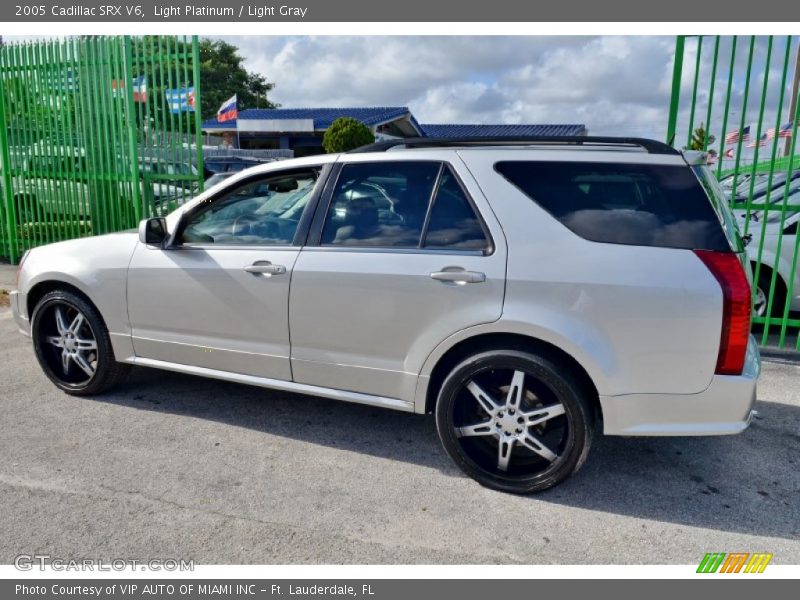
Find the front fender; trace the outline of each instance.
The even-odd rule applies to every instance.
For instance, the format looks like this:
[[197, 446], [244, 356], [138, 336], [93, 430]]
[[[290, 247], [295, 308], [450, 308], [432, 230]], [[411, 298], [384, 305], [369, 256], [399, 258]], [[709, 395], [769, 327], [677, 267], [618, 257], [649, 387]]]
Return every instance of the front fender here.
[[87, 297], [98, 309], [105, 322], [113, 341], [117, 338], [130, 339], [130, 328], [127, 311], [126, 288], [128, 266], [138, 239], [137, 235], [126, 232], [51, 244], [33, 249], [25, 260], [20, 274], [19, 289], [20, 310], [29, 318], [33, 308], [31, 294], [36, 292], [38, 286], [60, 282], [74, 287]]

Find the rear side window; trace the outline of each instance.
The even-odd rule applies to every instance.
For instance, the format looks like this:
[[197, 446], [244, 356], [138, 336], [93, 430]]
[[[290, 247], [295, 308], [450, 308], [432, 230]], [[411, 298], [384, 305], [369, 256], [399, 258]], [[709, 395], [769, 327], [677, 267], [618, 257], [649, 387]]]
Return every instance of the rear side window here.
[[440, 164], [435, 162], [394, 162], [344, 164], [336, 184], [330, 208], [323, 230], [322, 243], [326, 245], [344, 246], [418, 248], [428, 206], [440, 169]]
[[691, 170], [684, 166], [572, 162], [508, 161], [497, 163], [495, 167], [500, 174], [576, 234], [588, 240], [599, 242], [657, 247], [730, 251], [731, 247], [705, 191]]

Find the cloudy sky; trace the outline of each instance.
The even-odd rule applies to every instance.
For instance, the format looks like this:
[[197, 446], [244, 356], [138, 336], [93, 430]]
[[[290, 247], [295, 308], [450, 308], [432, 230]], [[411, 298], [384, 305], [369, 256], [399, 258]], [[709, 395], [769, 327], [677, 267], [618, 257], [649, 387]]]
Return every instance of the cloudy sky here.
[[664, 136], [666, 126], [675, 37], [488, 37], [444, 36], [440, 37], [376, 36], [277, 37], [240, 36], [223, 38], [239, 47], [249, 70], [260, 72], [277, 85], [270, 98], [286, 107], [406, 105], [422, 123], [585, 123], [593, 134]]
[[[642, 136], [665, 140], [675, 45], [675, 36], [269, 36], [224, 36], [227, 41], [237, 46], [249, 70], [261, 73], [276, 86], [270, 98], [286, 107], [372, 106], [383, 105], [407, 105], [422, 123], [581, 123], [587, 125], [591, 134]], [[761, 131], [788, 121], [791, 87], [800, 37], [788, 42], [786, 36], [724, 37], [703, 37], [694, 125], [707, 122], [709, 98], [711, 102], [710, 132], [719, 139], [742, 123], [756, 125], [759, 119], [762, 95], [766, 98]], [[688, 136], [698, 41], [696, 36], [687, 40], [683, 66], [677, 143], [685, 144]], [[731, 100], [727, 123], [724, 118], [726, 93], [730, 80]], [[752, 158], [753, 149], [743, 148], [743, 158]], [[717, 69], [712, 65], [716, 42], [718, 59]], [[751, 54], [750, 81], [745, 77]], [[710, 99], [711, 80], [715, 94]]]

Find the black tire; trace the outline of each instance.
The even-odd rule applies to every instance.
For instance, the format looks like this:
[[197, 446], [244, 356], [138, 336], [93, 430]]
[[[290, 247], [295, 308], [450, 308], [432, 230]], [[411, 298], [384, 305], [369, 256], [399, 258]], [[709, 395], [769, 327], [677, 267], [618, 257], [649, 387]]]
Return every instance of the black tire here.
[[[437, 429], [445, 450], [463, 471], [483, 486], [505, 492], [525, 494], [543, 491], [565, 480], [578, 470], [585, 461], [590, 449], [595, 427], [594, 411], [589, 399], [590, 392], [570, 370], [547, 358], [517, 350], [491, 350], [474, 355], [457, 365], [445, 379], [439, 392], [436, 408]], [[525, 373], [517, 410], [502, 410], [502, 402], [511, 397], [509, 390], [517, 388], [515, 372]], [[491, 398], [491, 413], [485, 401], [478, 401], [474, 383]], [[508, 449], [508, 458], [504, 460], [500, 446], [503, 439]], [[534, 422], [547, 414], [553, 414], [540, 423]], [[508, 445], [510, 438], [505, 435], [518, 436]], [[536, 453], [528, 446], [540, 446]], [[506, 460], [505, 471], [499, 467]], [[543, 455], [555, 454], [554, 459]]]
[[[66, 290], [55, 290], [44, 295], [33, 310], [31, 331], [35, 353], [41, 367], [49, 379], [59, 388], [69, 394], [77, 396], [88, 396], [102, 393], [121, 383], [129, 373], [130, 366], [116, 361], [107, 328], [97, 309], [82, 296]], [[61, 324], [77, 324], [75, 332], [62, 334], [56, 314], [61, 315]], [[91, 374], [82, 369], [86, 366], [93, 370]], [[77, 315], [82, 315], [83, 319], [78, 324]], [[64, 355], [69, 353], [73, 356], [64, 359]], [[95, 349], [90, 348], [93, 340]], [[58, 342], [48, 341], [60, 338]], [[81, 360], [73, 358], [81, 355]]]
[[[765, 317], [767, 309], [772, 276], [772, 271], [762, 265], [759, 274], [756, 293], [756, 300], [754, 306], [754, 311], [757, 316]], [[776, 276], [771, 312], [770, 317], [782, 317], [785, 306], [787, 292], [786, 287], [780, 275]], [[759, 300], [760, 294], [763, 294], [763, 308], [759, 311]], [[755, 264], [753, 268], [755, 272]]]

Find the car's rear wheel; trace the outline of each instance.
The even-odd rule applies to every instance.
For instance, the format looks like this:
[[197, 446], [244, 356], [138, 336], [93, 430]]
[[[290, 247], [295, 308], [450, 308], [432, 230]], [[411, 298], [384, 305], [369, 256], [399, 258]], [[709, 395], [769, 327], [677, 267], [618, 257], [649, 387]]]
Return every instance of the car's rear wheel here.
[[129, 371], [129, 366], [116, 362], [107, 329], [97, 310], [81, 296], [67, 290], [55, 290], [44, 295], [35, 307], [32, 316], [32, 336], [35, 353], [44, 372], [55, 385], [69, 394], [78, 395], [93, 395], [108, 390], [122, 381]]
[[513, 493], [529, 493], [541, 491], [556, 485], [577, 471], [584, 462], [590, 448], [594, 426], [593, 409], [584, 385], [570, 370], [546, 358], [529, 353], [509, 350], [484, 352], [471, 357], [456, 366], [443, 382], [436, 406], [437, 428], [445, 450], [464, 472], [486, 487]]

